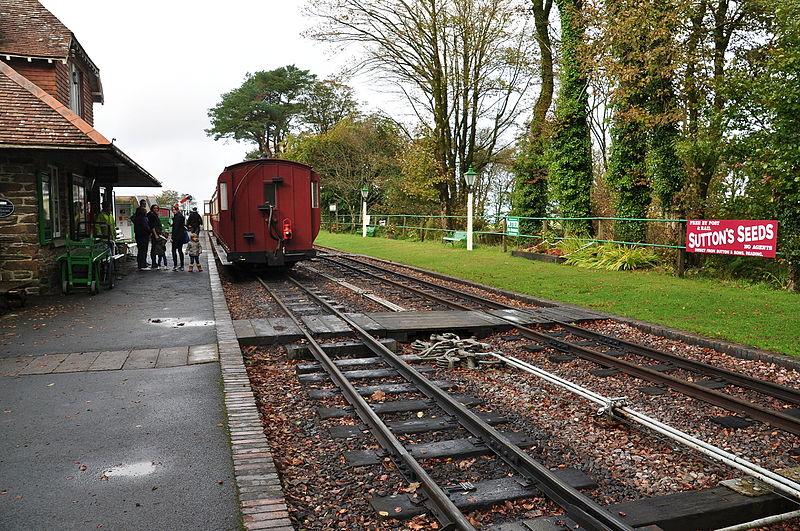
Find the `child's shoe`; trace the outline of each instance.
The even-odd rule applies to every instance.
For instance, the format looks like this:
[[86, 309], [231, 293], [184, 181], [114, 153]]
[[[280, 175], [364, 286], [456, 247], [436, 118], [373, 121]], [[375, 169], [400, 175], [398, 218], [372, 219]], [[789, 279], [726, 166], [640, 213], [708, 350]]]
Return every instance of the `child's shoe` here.
[[193, 272], [193, 264], [190, 264], [188, 270], [188, 272]]
[[202, 272], [203, 271], [202, 266], [203, 265], [198, 264], [198, 272]]

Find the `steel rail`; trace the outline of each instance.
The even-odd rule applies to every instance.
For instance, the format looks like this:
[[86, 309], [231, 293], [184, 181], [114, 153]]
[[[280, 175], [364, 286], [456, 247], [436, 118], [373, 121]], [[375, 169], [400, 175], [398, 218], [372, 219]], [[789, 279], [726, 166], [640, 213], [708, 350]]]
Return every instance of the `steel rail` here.
[[588, 530], [619, 530], [632, 531], [631, 527], [590, 498], [558, 479], [551, 471], [535, 460], [513, 443], [444, 391], [439, 388], [368, 333], [350, 318], [307, 289], [299, 282], [290, 276], [291, 280], [326, 309], [348, 324], [362, 341], [376, 354], [382, 357], [405, 378], [416, 385], [427, 397], [433, 400], [447, 413], [456, 418], [464, 428], [494, 451], [500, 458], [534, 485], [548, 497], [562, 507], [570, 518]]
[[[474, 527], [424, 469], [409, 453], [392, 433], [389, 427], [385, 424], [333, 362], [316, 340], [308, 332], [305, 326], [283, 302], [279, 296], [259, 277], [257, 277], [261, 284], [303, 333], [314, 358], [321, 364], [360, 418], [369, 427], [371, 432], [379, 443], [388, 453], [397, 467], [410, 481], [419, 482], [427, 498], [423, 503], [437, 518], [445, 530], [459, 529], [465, 531], [474, 531]], [[329, 309], [329, 305], [295, 281], [290, 279]]]
[[606, 397], [515, 357], [507, 357], [494, 353], [493, 356], [510, 366], [532, 374], [548, 382], [602, 406], [598, 414], [606, 414], [640, 424], [684, 445], [755, 477], [800, 502], [800, 483], [764, 468], [752, 462], [692, 436], [633, 409], [626, 405], [624, 400]]
[[[784, 413], [750, 403], [727, 394], [698, 385], [582, 346], [570, 343], [552, 335], [542, 333], [521, 325], [513, 320], [499, 315], [494, 316], [513, 325], [526, 337], [549, 345], [564, 352], [568, 352], [602, 365], [616, 368], [628, 374], [676, 389], [682, 393], [733, 412], [737, 412], [796, 435], [800, 435], [800, 419]], [[397, 272], [392, 272], [398, 275], [455, 295], [459, 297], [482, 301], [488, 306], [500, 309], [516, 309], [512, 306], [483, 299], [476, 296], [466, 294], [453, 289]], [[732, 382], [736, 385], [743, 385], [747, 388], [746, 382], [753, 380], [761, 384], [763, 389], [795, 395], [794, 402], [798, 393], [790, 388], [781, 386], [722, 369], [716, 368], [720, 378], [726, 378], [728, 373], [738, 376], [738, 383]], [[459, 303], [446, 300], [440, 297], [426, 294], [454, 308], [474, 310]], [[655, 351], [664, 356], [669, 357], [669, 361], [677, 365], [679, 361], [686, 360], [686, 369], [692, 362], [683, 358], [674, 359], [669, 353]], [[593, 332], [558, 321], [559, 325], [567, 324], [570, 329], [576, 328], [588, 334]], [[364, 263], [349, 257], [344, 258], [377, 269], [374, 265]], [[765, 391], [770, 397], [783, 398]], [[692, 370], [705, 370], [705, 363], [701, 368]], [[331, 262], [342, 264], [336, 259]], [[416, 291], [425, 294], [423, 290]], [[647, 350], [642, 346], [642, 352]]]
[[672, 364], [679, 368], [703, 373], [709, 376], [722, 379], [734, 385], [754, 390], [766, 395], [794, 404], [800, 404], [800, 390], [760, 379], [713, 365], [679, 356], [598, 332], [590, 330], [568, 323], [554, 319], [553, 322], [572, 333], [581, 337], [615, 347], [620, 347], [635, 354]]
[[[379, 276], [373, 273], [363, 271], [354, 266], [326, 257], [320, 257], [347, 269], [372, 276], [382, 281], [396, 286], [419, 295], [425, 298], [434, 300], [446, 306], [469, 311], [480, 311], [479, 309], [464, 305], [448, 299], [426, 292], [423, 290], [407, 285], [395, 280]], [[426, 282], [398, 272], [398, 276], [422, 283]], [[453, 290], [453, 294], [474, 301], [471, 297]], [[448, 288], [441, 287], [431, 283], [427, 283], [437, 289], [441, 289], [450, 292]], [[370, 264], [357, 262], [377, 269], [380, 269]], [[344, 257], [350, 260], [354, 260], [352, 258]], [[478, 302], [482, 303], [485, 301], [481, 300]]]

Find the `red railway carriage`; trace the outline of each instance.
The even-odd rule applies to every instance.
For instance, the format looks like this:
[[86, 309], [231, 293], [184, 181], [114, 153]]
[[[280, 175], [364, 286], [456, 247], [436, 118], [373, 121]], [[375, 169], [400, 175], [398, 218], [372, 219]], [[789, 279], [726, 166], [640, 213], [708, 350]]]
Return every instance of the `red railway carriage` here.
[[211, 222], [215, 237], [227, 255], [227, 259], [234, 264], [251, 267], [288, 267], [298, 261], [316, 256], [312, 244], [318, 234], [320, 226], [319, 193], [319, 177], [308, 165], [286, 160], [262, 158], [243, 162], [227, 167], [220, 175], [211, 202]]

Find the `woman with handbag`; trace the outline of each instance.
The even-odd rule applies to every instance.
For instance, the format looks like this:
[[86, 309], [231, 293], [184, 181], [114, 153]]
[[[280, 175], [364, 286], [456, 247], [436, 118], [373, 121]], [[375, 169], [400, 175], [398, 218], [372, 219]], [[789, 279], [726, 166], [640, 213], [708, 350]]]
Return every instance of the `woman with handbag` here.
[[[185, 218], [177, 205], [173, 205], [172, 210], [173, 214], [172, 223], [172, 243], [173, 271], [184, 271], [184, 261], [183, 244], [188, 243], [189, 237], [185, 224]], [[178, 266], [178, 255], [180, 258], [180, 266]]]

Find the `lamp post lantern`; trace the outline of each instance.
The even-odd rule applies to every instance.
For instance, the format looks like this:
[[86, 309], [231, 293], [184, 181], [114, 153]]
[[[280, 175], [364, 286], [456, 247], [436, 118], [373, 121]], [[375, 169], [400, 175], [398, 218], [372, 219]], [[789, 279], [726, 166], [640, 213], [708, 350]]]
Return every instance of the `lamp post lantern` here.
[[464, 175], [467, 187], [467, 246], [467, 250], [473, 250], [473, 188], [477, 175], [477, 174], [470, 165], [468, 170]]
[[369, 191], [367, 187], [363, 187], [360, 191], [361, 192], [362, 200], [362, 237], [367, 237], [367, 197]]

